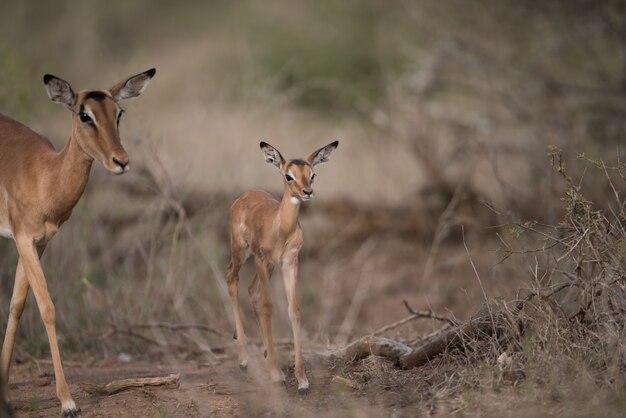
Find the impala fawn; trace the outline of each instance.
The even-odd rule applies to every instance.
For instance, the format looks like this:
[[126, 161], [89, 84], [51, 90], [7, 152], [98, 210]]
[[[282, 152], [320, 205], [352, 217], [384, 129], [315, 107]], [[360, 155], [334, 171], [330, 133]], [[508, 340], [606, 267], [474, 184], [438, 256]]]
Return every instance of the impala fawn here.
[[338, 140], [312, 153], [307, 159], [297, 159], [285, 160], [277, 149], [264, 142], [259, 143], [267, 162], [277, 167], [283, 179], [284, 193], [280, 202], [267, 192], [258, 190], [248, 192], [239, 197], [230, 208], [231, 246], [231, 260], [227, 270], [228, 287], [235, 319], [235, 335], [240, 367], [245, 370], [249, 361], [246, 346], [246, 338], [243, 328], [238, 299], [238, 273], [249, 252], [253, 254], [255, 259], [256, 274], [248, 290], [260, 328], [265, 348], [267, 366], [272, 381], [281, 382], [285, 380], [285, 376], [276, 363], [272, 339], [272, 327], [271, 323], [272, 305], [269, 292], [269, 282], [274, 266], [278, 264], [281, 268], [288, 304], [288, 311], [294, 338], [295, 362], [295, 373], [298, 383], [298, 391], [303, 394], [309, 390], [309, 383], [305, 373], [302, 356], [300, 330], [300, 310], [297, 293], [297, 277], [298, 255], [303, 243], [302, 231], [298, 222], [300, 204], [313, 198], [312, 184], [315, 177], [314, 167], [327, 161], [338, 145]]

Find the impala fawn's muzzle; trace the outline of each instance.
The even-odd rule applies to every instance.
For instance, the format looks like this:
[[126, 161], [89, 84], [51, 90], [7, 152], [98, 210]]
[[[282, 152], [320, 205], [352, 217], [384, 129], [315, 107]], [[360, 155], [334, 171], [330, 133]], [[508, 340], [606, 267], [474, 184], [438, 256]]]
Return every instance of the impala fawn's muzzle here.
[[311, 189], [308, 190], [304, 189], [302, 191], [302, 199], [305, 200], [311, 200], [313, 196], [313, 190]]

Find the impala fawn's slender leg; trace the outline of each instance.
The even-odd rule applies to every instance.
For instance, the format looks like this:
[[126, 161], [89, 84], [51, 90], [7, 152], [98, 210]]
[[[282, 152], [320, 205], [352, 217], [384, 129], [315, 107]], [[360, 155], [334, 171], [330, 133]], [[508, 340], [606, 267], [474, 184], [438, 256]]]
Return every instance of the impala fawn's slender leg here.
[[237, 248], [231, 248], [231, 261], [227, 270], [227, 280], [232, 307], [235, 319], [235, 336], [238, 353], [239, 365], [242, 370], [246, 370], [248, 363], [248, 355], [246, 347], [246, 337], [243, 328], [238, 298], [238, 292], [239, 272], [240, 268], [244, 261], [245, 254], [242, 246]]
[[298, 382], [298, 391], [305, 394], [309, 388], [309, 383], [305, 373], [302, 355], [301, 340], [300, 309], [297, 291], [297, 269], [298, 263], [297, 259], [282, 263], [282, 273], [288, 304], [288, 312], [292, 327], [294, 339], [295, 363], [295, 375]]
[[272, 307], [272, 303], [269, 291], [269, 272], [270, 268], [268, 264], [259, 257], [255, 257], [255, 264], [258, 277], [258, 292], [259, 298], [258, 305], [255, 311], [258, 311], [259, 322], [265, 347], [267, 365], [270, 376], [271, 382], [283, 382], [285, 379], [284, 373], [277, 367], [275, 357], [272, 336], [272, 325], [271, 321]]
[[49, 294], [46, 282], [35, 247], [31, 239], [27, 237], [19, 237], [16, 240], [18, 250], [25, 274], [32, 289], [43, 321], [47, 332], [54, 369], [56, 382], [56, 392], [66, 416], [75, 416], [78, 411], [70, 393], [69, 388], [66, 382], [62, 366], [58, 345], [55, 324], [55, 308]]
[[[10, 310], [2, 350], [0, 365], [2, 373], [1, 377], [5, 385], [8, 385], [10, 366], [17, 330], [21, 316], [23, 312], [29, 288], [28, 280], [25, 273], [21, 258], [17, 265], [14, 283], [14, 287], [10, 305]], [[43, 254], [46, 246], [40, 246], [37, 248], [39, 257]]]
[[[258, 274], [255, 272], [253, 279], [248, 289], [248, 293], [251, 299], [253, 310], [257, 323], [262, 334], [262, 339], [264, 338], [263, 333], [261, 326], [260, 311], [261, 313], [261, 301], [260, 282], [258, 278]], [[268, 271], [268, 281], [270, 280], [273, 273], [273, 265], [268, 265], [267, 269]], [[264, 356], [266, 359], [267, 355], [267, 351], [265, 351]]]

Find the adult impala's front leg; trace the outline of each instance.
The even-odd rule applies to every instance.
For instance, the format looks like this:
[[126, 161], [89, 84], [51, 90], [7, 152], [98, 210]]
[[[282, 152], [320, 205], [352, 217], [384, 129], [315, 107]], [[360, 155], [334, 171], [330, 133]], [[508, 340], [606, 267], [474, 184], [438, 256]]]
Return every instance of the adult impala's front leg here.
[[[10, 304], [9, 317], [5, 334], [2, 350], [0, 365], [2, 373], [1, 377], [5, 385], [8, 385], [11, 361], [19, 322], [24, 309], [25, 303], [28, 293], [29, 286], [22, 263], [20, 258], [16, 270], [13, 292]], [[37, 248], [39, 257], [43, 254], [46, 247], [42, 245]]]
[[72, 398], [63, 371], [58, 345], [55, 324], [55, 308], [49, 294], [45, 278], [39, 260], [35, 245], [31, 237], [27, 236], [20, 236], [16, 240], [18, 250], [25, 274], [29, 284], [33, 291], [39, 310], [47, 332], [56, 381], [56, 393], [62, 405], [63, 415], [67, 417], [76, 417], [80, 416], [80, 412]]
[[24, 307], [28, 293], [29, 285], [23, 267], [21, 259], [18, 262], [15, 276], [13, 292], [10, 304], [9, 316], [2, 348], [1, 361], [2, 380], [5, 385], [8, 385], [10, 366], [15, 340], [18, 326]]
[[298, 261], [296, 256], [284, 261], [282, 267], [282, 273], [288, 304], [288, 312], [292, 327], [294, 340], [295, 362], [295, 375], [298, 382], [298, 391], [302, 394], [307, 393], [309, 389], [309, 383], [305, 373], [303, 360], [302, 356], [301, 339], [300, 309], [297, 291], [297, 269]]

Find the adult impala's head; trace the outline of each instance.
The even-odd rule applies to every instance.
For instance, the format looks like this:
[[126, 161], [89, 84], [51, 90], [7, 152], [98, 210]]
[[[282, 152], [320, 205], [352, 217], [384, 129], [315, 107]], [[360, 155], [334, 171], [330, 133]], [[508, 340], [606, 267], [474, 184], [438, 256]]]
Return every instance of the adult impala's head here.
[[277, 167], [282, 175], [286, 190], [291, 194], [291, 197], [304, 201], [311, 200], [313, 196], [313, 192], [312, 185], [316, 175], [313, 168], [319, 164], [327, 162], [331, 154], [337, 147], [339, 142], [335, 141], [315, 151], [306, 159], [295, 159], [285, 160], [277, 149], [270, 145], [264, 142], [259, 143], [264, 154], [266, 162], [271, 164]]
[[72, 136], [88, 157], [100, 161], [110, 171], [116, 174], [122, 174], [129, 170], [129, 158], [121, 143], [119, 132], [119, 123], [124, 110], [120, 107], [119, 102], [140, 95], [156, 72], [154, 68], [119, 82], [110, 89], [100, 90], [85, 90], [75, 93], [69, 83], [47, 73], [43, 79], [48, 95], [52, 101], [65, 105], [73, 114], [73, 121]]

